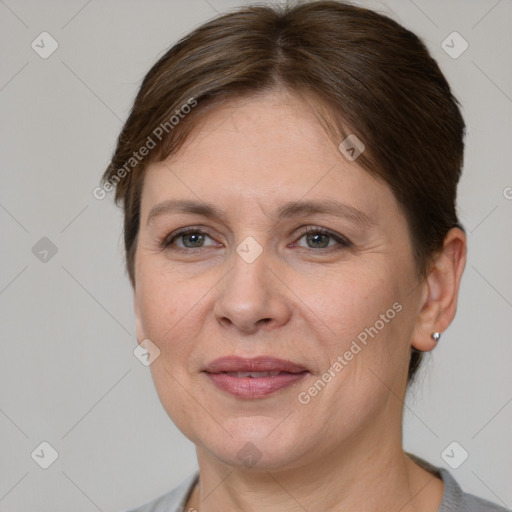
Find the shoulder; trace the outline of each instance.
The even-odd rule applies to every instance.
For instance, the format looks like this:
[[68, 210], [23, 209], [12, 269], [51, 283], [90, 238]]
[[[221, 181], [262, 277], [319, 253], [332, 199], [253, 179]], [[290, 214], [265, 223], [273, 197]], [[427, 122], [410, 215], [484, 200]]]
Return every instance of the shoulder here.
[[190, 475], [178, 486], [169, 492], [145, 504], [133, 509], [122, 511], [125, 512], [183, 512], [184, 506], [189, 495], [196, 483], [199, 475], [197, 471]]
[[445, 486], [445, 491], [439, 512], [508, 512], [506, 508], [474, 495], [464, 492], [449, 472], [445, 469], [439, 469]]
[[468, 493], [464, 492], [460, 486], [448, 470], [435, 466], [420, 458], [412, 454], [406, 454], [416, 463], [442, 479], [444, 486], [444, 491], [442, 501], [437, 512], [511, 512], [503, 507], [484, 499]]
[[510, 512], [510, 510], [491, 502], [470, 494], [463, 493], [462, 506], [461, 510], [469, 512]]

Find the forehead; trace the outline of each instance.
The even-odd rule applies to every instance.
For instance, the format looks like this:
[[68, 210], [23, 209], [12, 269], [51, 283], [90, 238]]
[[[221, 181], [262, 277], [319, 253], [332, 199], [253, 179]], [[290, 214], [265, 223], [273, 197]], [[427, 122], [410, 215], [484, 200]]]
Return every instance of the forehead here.
[[[168, 159], [168, 163], [178, 165], [186, 160], [191, 163], [197, 160], [203, 161], [205, 157], [221, 158], [226, 163], [232, 162], [241, 170], [263, 172], [277, 161], [281, 163], [285, 160], [295, 161], [299, 159], [306, 164], [320, 165], [328, 160], [332, 163], [340, 157], [334, 143], [320, 124], [316, 113], [312, 106], [303, 99], [286, 91], [281, 90], [233, 100], [218, 106], [206, 114], [196, 126], [182, 148]], [[337, 159], [332, 159], [333, 153]]]
[[228, 102], [213, 109], [204, 116], [180, 149], [164, 161], [150, 164], [146, 171], [143, 190], [143, 211], [147, 215], [149, 206], [170, 199], [191, 199], [212, 202], [223, 201], [222, 206], [258, 204], [260, 208], [272, 210], [275, 206], [294, 200], [340, 200], [366, 211], [369, 215], [378, 213], [379, 204], [393, 203], [394, 198], [388, 186], [359, 167], [356, 161], [349, 161], [341, 154], [336, 144], [324, 129], [311, 105], [299, 97], [280, 91]]

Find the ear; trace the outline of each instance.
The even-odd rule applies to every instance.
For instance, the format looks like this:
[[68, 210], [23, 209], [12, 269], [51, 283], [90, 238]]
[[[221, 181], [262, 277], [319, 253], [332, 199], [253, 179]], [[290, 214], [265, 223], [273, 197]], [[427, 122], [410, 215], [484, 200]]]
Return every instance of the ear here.
[[465, 233], [459, 228], [452, 228], [446, 235], [442, 249], [435, 257], [430, 270], [425, 280], [418, 318], [412, 336], [412, 346], [421, 351], [431, 351], [436, 345], [436, 341], [432, 339], [432, 333], [437, 332], [442, 333], [450, 324], [455, 316], [460, 283], [466, 262], [467, 246], [467, 239]]

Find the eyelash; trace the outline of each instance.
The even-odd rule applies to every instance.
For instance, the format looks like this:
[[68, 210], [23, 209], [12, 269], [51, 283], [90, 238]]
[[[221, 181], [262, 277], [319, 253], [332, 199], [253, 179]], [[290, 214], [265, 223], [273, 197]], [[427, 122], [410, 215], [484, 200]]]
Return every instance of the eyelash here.
[[[325, 228], [310, 226], [300, 231], [297, 240], [298, 241], [308, 234], [312, 233], [329, 236], [338, 243], [338, 247], [322, 248], [316, 249], [314, 248], [302, 247], [302, 249], [308, 249], [315, 252], [321, 252], [328, 253], [343, 249], [352, 247], [353, 245], [349, 240]], [[200, 229], [193, 227], [187, 227], [177, 232], [167, 236], [160, 241], [159, 245], [162, 250], [169, 250], [180, 251], [195, 254], [205, 247], [191, 248], [185, 248], [177, 247], [171, 248], [171, 244], [180, 237], [190, 233], [205, 235], [212, 238], [208, 233]]]

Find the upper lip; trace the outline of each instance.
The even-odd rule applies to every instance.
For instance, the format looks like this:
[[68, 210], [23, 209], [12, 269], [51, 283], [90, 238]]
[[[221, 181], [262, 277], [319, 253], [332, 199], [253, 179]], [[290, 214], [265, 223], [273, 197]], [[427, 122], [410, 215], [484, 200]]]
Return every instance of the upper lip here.
[[305, 367], [290, 361], [268, 356], [262, 356], [250, 358], [246, 358], [235, 356], [226, 356], [214, 360], [205, 367], [204, 371], [210, 373], [235, 372], [252, 372], [279, 371], [291, 373], [300, 373], [308, 370]]

